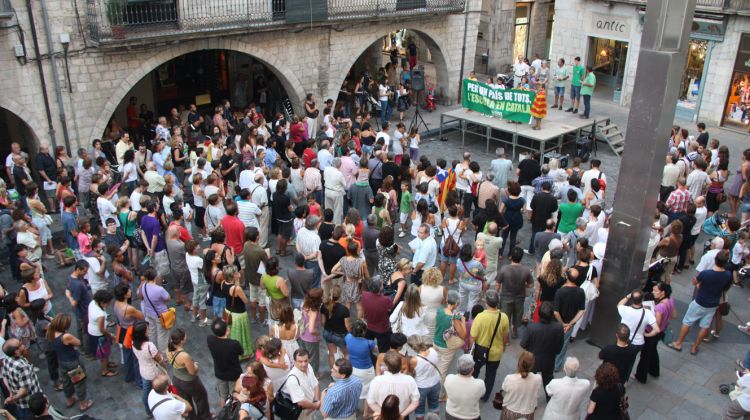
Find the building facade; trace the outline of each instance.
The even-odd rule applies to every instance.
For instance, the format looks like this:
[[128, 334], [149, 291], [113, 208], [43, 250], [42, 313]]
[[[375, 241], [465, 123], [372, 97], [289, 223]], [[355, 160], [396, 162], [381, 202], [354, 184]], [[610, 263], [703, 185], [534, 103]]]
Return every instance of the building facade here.
[[555, 0], [483, 0], [477, 36], [476, 53], [474, 68], [478, 73], [491, 75], [507, 72], [519, 55], [532, 59], [537, 54], [541, 57], [548, 57], [552, 39], [552, 26], [555, 19]]
[[[125, 126], [124, 109], [131, 95], [153, 111], [159, 101], [185, 97], [189, 90], [188, 103], [203, 101], [217, 105], [222, 97], [199, 95], [202, 91], [212, 92], [216, 86], [203, 87], [208, 76], [216, 75], [220, 90], [230, 97], [234, 88], [245, 76], [234, 80], [228, 69], [238, 69], [253, 77], [264, 68], [298, 113], [306, 95], [311, 92], [320, 103], [323, 98], [336, 98], [348, 72], [358, 59], [388, 34], [405, 28], [416, 35], [421, 57], [430, 59], [435, 68], [435, 82], [445, 102], [456, 102], [460, 78], [461, 54], [465, 49], [467, 73], [471, 68], [479, 19], [480, 0], [386, 0], [375, 3], [352, 0], [261, 0], [238, 2], [231, 0], [178, 0], [130, 2], [122, 0], [90, 0], [74, 2], [59, 0], [32, 2], [6, 0], [0, 5], [0, 66], [4, 76], [0, 81], [0, 135], [4, 136], [1, 153], [6, 153], [11, 141], [18, 141], [33, 152], [40, 141], [65, 146], [74, 153], [78, 147], [90, 146], [92, 139], [101, 138], [112, 117], [120, 119], [120, 125]], [[25, 7], [33, 3], [32, 13]], [[464, 44], [465, 23], [468, 35]], [[260, 94], [250, 100], [266, 97]], [[158, 117], [164, 110], [156, 109]]]
[[[742, 0], [699, 0], [693, 20], [688, 56], [679, 95], [676, 114], [678, 119], [700, 121], [746, 131], [750, 126], [750, 27], [750, 3]], [[625, 106], [630, 105], [639, 52], [645, 14], [646, 1], [638, 0], [608, 1], [588, 0], [569, 0], [555, 3], [554, 35], [549, 57], [553, 62], [562, 57], [570, 64], [576, 56], [581, 57], [584, 64], [593, 66], [598, 82], [596, 95], [611, 96], [613, 101]]]

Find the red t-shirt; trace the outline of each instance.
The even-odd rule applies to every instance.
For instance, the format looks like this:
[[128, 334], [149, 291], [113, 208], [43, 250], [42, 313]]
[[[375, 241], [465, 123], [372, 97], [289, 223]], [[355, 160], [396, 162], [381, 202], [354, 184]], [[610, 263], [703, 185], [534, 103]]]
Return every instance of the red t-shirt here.
[[132, 105], [128, 105], [127, 109], [126, 110], [128, 127], [132, 129], [137, 128], [139, 127], [138, 114], [136, 107]]
[[290, 128], [290, 140], [294, 143], [299, 143], [303, 141], [305, 130], [304, 124], [300, 122], [301, 123], [292, 124]]
[[362, 291], [361, 302], [365, 319], [368, 325], [368, 329], [376, 333], [384, 333], [390, 330], [389, 312], [391, 308], [391, 301], [388, 297], [381, 294], [374, 294], [368, 291]]
[[306, 148], [303, 152], [303, 153], [302, 157], [305, 164], [305, 168], [310, 168], [311, 166], [311, 162], [313, 159], [317, 159], [317, 156], [315, 152], [310, 148]]
[[226, 237], [226, 245], [232, 248], [237, 256], [242, 252], [244, 244], [244, 233], [245, 227], [242, 221], [241, 221], [235, 216], [227, 216], [222, 219], [221, 224], [224, 230]]
[[180, 224], [174, 221], [170, 223], [170, 226], [178, 226], [179, 228], [179, 238], [183, 243], [188, 241], [192, 239], [192, 237], [186, 228]]

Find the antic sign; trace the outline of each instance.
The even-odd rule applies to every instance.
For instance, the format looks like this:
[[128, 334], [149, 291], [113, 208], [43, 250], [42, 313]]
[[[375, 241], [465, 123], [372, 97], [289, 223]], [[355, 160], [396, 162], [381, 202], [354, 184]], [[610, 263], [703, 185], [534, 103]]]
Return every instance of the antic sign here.
[[592, 13], [590, 23], [590, 32], [591, 34], [608, 38], [612, 38], [629, 39], [630, 36], [631, 18], [627, 17], [612, 15], [607, 15], [596, 13]]

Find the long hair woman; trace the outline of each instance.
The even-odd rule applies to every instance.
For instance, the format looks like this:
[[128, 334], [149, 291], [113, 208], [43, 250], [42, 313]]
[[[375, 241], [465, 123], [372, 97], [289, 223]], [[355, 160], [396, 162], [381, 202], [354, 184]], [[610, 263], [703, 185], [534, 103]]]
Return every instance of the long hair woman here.
[[71, 326], [71, 316], [67, 313], [61, 313], [56, 315], [49, 325], [47, 331], [47, 340], [52, 343], [52, 348], [56, 354], [58, 362], [59, 373], [63, 383], [63, 391], [66, 398], [66, 407], [71, 408], [78, 400], [80, 411], [86, 411], [95, 403], [91, 400], [87, 400], [86, 383], [88, 381], [83, 380], [74, 384], [71, 377], [71, 372], [79, 368], [85, 372], [83, 363], [80, 360], [80, 354], [78, 349], [82, 344], [80, 340], [68, 332]]
[[351, 329], [351, 321], [350, 312], [348, 308], [339, 302], [343, 291], [339, 285], [333, 285], [329, 293], [328, 299], [325, 304], [321, 306], [321, 314], [323, 317], [323, 337], [326, 342], [328, 352], [329, 366], [332, 366], [335, 361], [336, 354], [340, 350], [345, 358], [348, 358], [348, 353], [345, 338], [347, 334]]
[[115, 302], [113, 308], [113, 312], [116, 318], [118, 324], [116, 338], [121, 347], [123, 359], [124, 378], [125, 382], [135, 382], [136, 385], [141, 386], [141, 378], [137, 360], [133, 352], [132, 345], [132, 336], [133, 328], [136, 322], [145, 320], [144, 314], [139, 310], [128, 303], [132, 295], [129, 285], [122, 282], [115, 287], [114, 292]]
[[133, 352], [138, 360], [139, 368], [142, 380], [142, 401], [148, 417], [152, 416], [148, 403], [148, 396], [152, 388], [152, 382], [157, 376], [163, 372], [162, 366], [165, 360], [155, 345], [149, 341], [149, 326], [147, 322], [139, 321], [134, 326], [132, 335], [133, 345]]
[[177, 389], [181, 397], [192, 404], [193, 409], [187, 418], [198, 420], [211, 418], [207, 392], [198, 374], [199, 370], [199, 365], [184, 348], [187, 338], [185, 331], [180, 328], [176, 328], [170, 332], [170, 339], [168, 345], [167, 359], [172, 368], [172, 383]]
[[304, 325], [303, 331], [299, 336], [300, 346], [309, 352], [309, 363], [318, 377], [321, 377], [319, 369], [319, 365], [320, 355], [319, 348], [322, 324], [321, 319], [320, 308], [322, 304], [323, 292], [322, 288], [314, 288], [307, 292], [301, 309], [302, 315], [302, 321]]
[[241, 273], [232, 265], [224, 267], [223, 274], [224, 282], [221, 287], [223, 293], [226, 297], [226, 305], [224, 316], [229, 318], [231, 326], [230, 333], [230, 338], [239, 342], [242, 346], [244, 351], [242, 359], [246, 359], [252, 356], [254, 349], [246, 306], [249, 301], [243, 289]]

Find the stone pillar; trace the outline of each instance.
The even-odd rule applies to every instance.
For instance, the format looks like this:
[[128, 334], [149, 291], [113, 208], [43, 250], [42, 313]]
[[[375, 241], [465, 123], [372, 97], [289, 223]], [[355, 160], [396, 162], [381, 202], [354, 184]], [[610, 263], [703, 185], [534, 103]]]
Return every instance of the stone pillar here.
[[515, 14], [515, 1], [511, 0], [497, 0], [490, 5], [489, 16], [490, 16], [488, 32], [483, 35], [488, 39], [489, 51], [488, 73], [493, 75], [497, 73], [507, 71], [507, 69], [513, 62], [513, 45]]
[[535, 54], [539, 54], [542, 59], [547, 59], [546, 42], [548, 36], [547, 31], [547, 24], [549, 17], [549, 0], [538, 0], [533, 3], [531, 10], [530, 25], [530, 31], [528, 43], [528, 55], [531, 61]]

